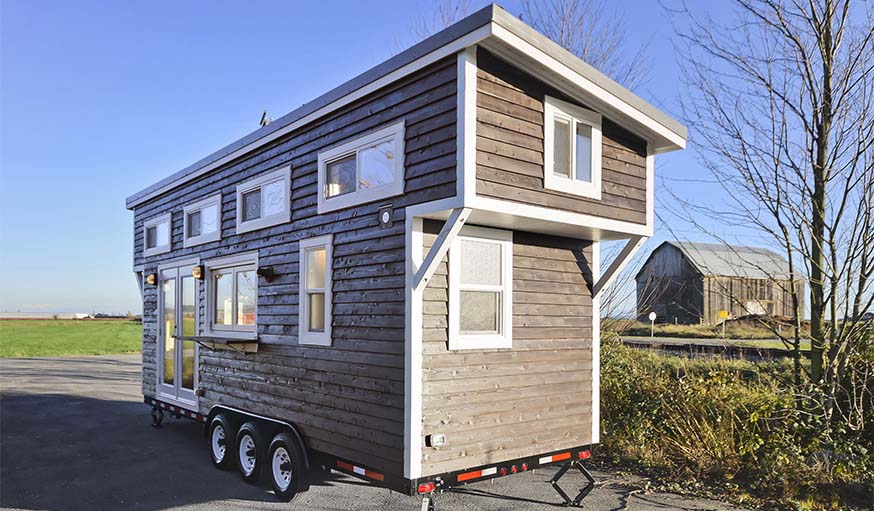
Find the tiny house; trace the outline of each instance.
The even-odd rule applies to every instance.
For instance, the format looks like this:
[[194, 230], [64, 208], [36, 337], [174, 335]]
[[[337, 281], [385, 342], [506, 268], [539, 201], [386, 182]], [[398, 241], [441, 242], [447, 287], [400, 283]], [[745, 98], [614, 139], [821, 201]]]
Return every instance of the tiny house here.
[[804, 280], [796, 278], [793, 284], [789, 270], [789, 265], [785, 258], [767, 249], [748, 246], [680, 241], [665, 241], [652, 252], [636, 275], [637, 313], [639, 320], [648, 322], [649, 312], [655, 312], [659, 321], [687, 324], [717, 324], [727, 318], [737, 318], [750, 315], [788, 317], [794, 316], [792, 295], [793, 285], [798, 296], [799, 310], [804, 310]]
[[[308, 467], [329, 467], [411, 495], [581, 458], [599, 441], [599, 294], [653, 230], [654, 155], [685, 147], [686, 128], [495, 5], [483, 9], [318, 98], [126, 199], [134, 215], [134, 270], [142, 282], [143, 308], [142, 390], [157, 425], [164, 412], [204, 421], [213, 462], [222, 469], [237, 466], [247, 481], [269, 478], [278, 496], [289, 499], [304, 488]], [[607, 240], [626, 240], [620, 255], [602, 271], [598, 243]]]

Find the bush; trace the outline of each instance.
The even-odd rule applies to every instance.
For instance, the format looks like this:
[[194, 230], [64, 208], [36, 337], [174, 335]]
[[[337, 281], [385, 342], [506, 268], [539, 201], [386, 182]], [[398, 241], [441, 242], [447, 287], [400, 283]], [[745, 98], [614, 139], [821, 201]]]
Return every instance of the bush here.
[[864, 440], [846, 435], [837, 442], [833, 433], [827, 439], [807, 413], [800, 412], [796, 407], [789, 363], [757, 363], [723, 360], [690, 360], [627, 348], [605, 334], [602, 344], [601, 373], [602, 452], [613, 463], [630, 464], [676, 482], [704, 481], [731, 491], [738, 497], [748, 494], [773, 502], [808, 502], [807, 506], [825, 508], [826, 503], [839, 500], [848, 485], [867, 484], [874, 469], [871, 454], [859, 443]]

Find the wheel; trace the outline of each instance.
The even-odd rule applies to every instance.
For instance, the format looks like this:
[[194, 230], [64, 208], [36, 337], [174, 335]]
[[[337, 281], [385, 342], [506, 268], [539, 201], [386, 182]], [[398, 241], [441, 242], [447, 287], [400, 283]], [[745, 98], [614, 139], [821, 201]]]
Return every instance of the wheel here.
[[274, 437], [269, 447], [268, 454], [271, 482], [276, 498], [282, 501], [291, 501], [301, 489], [305, 474], [304, 455], [295, 437], [290, 434], [283, 432]]
[[233, 435], [233, 428], [229, 419], [225, 413], [218, 413], [210, 423], [209, 432], [210, 452], [212, 461], [215, 466], [222, 470], [227, 470], [231, 468], [233, 464], [233, 456], [230, 455], [227, 448]]
[[258, 484], [262, 470], [263, 461], [265, 460], [266, 443], [260, 429], [256, 423], [250, 421], [243, 424], [238, 431], [236, 438], [238, 466], [245, 481], [252, 484]]

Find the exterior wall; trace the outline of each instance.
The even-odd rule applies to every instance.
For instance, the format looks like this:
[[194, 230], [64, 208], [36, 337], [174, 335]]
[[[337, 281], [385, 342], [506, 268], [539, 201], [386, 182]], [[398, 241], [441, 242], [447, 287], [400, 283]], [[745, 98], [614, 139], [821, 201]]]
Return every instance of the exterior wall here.
[[680, 250], [673, 246], [665, 244], [655, 250], [636, 277], [637, 295], [637, 312], [639, 321], [649, 322], [648, 316], [651, 311], [656, 313], [658, 322], [689, 324], [701, 323], [704, 307], [703, 278], [688, 262]]
[[[728, 311], [731, 317], [740, 317], [755, 313], [757, 308], [761, 307], [768, 316], [792, 317], [793, 313], [790, 280], [777, 280], [736, 277], [709, 276], [704, 278], [704, 321], [711, 324], [720, 323], [719, 311]], [[795, 283], [798, 288], [800, 310], [804, 311], [803, 279]]]
[[477, 174], [476, 191], [478, 195], [530, 204], [641, 224], [646, 224], [646, 143], [605, 118], [602, 127], [602, 199], [595, 200], [544, 188], [543, 123], [543, 102], [546, 94], [574, 103], [559, 92], [501, 61], [484, 50], [479, 50], [477, 57], [478, 70], [477, 89]]
[[[201, 260], [257, 250], [260, 266], [271, 266], [277, 274], [269, 281], [259, 281], [257, 312], [260, 344], [257, 355], [199, 349], [199, 386], [204, 394], [198, 405], [202, 414], [217, 402], [298, 423], [310, 447], [359, 462], [389, 474], [400, 475], [403, 467], [404, 407], [404, 206], [456, 195], [456, 61], [454, 57], [438, 62], [249, 155], [135, 209], [134, 262], [150, 274], [156, 271], [158, 264], [175, 258], [200, 256]], [[322, 215], [317, 214], [317, 152], [400, 119], [406, 119], [405, 195]], [[333, 233], [333, 345], [329, 347], [297, 345], [299, 239]], [[236, 185], [262, 173], [291, 164], [291, 222], [239, 235], [235, 233]], [[182, 206], [222, 191], [221, 241], [183, 249]], [[155, 396], [157, 305], [157, 286], [144, 287], [143, 344], [143, 393]], [[142, 226], [145, 219], [172, 211], [172, 252], [144, 259], [142, 252]], [[387, 202], [394, 204], [394, 227], [380, 228], [376, 209]], [[203, 289], [200, 285], [201, 319], [204, 308]]]
[[[423, 330], [423, 447], [422, 474], [425, 476], [592, 443], [592, 301], [589, 281], [592, 244], [588, 242], [518, 232], [514, 232], [513, 253], [513, 348], [507, 349], [448, 351], [447, 257], [443, 260], [424, 292]], [[432, 245], [441, 226], [439, 222], [425, 222], [424, 251]], [[443, 448], [424, 447], [424, 437], [433, 433], [445, 433], [447, 442]]]

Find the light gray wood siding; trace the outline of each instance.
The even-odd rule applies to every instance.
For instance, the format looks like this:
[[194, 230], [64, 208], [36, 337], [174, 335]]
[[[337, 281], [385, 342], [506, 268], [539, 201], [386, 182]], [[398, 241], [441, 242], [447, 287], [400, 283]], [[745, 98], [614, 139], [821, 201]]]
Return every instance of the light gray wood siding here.
[[[259, 279], [257, 328], [261, 343], [257, 355], [200, 349], [201, 413], [219, 403], [295, 422], [300, 426], [309, 446], [399, 476], [403, 466], [404, 390], [404, 206], [455, 195], [456, 163], [456, 62], [451, 58], [439, 62], [209, 174], [136, 208], [134, 222], [135, 264], [144, 265], [146, 273], [155, 272], [158, 264], [173, 258], [199, 256], [204, 259], [257, 250], [261, 266], [271, 266], [277, 275], [270, 281]], [[401, 119], [405, 119], [405, 195], [322, 215], [317, 214], [317, 152]], [[298, 346], [298, 240], [333, 233], [333, 343], [332, 347]], [[235, 234], [236, 184], [284, 165], [291, 165], [291, 222], [239, 235]], [[182, 207], [187, 203], [222, 192], [221, 241], [183, 249]], [[153, 397], [155, 390], [157, 289], [147, 285], [144, 292], [143, 357], [143, 393]], [[145, 259], [142, 254], [142, 220], [171, 211], [172, 215], [172, 252]], [[376, 209], [387, 202], [394, 205], [394, 227], [380, 228]]]
[[[430, 475], [592, 443], [592, 304], [589, 282], [590, 278], [591, 243], [519, 232], [515, 232], [513, 248], [513, 346], [509, 349], [449, 351], [448, 346], [448, 263], [445, 257], [424, 293], [423, 329], [423, 475]], [[433, 244], [440, 227], [437, 222], [426, 222], [424, 239], [425, 251]], [[424, 437], [435, 433], [446, 434], [447, 444], [440, 448], [425, 447]]]
[[646, 143], [604, 117], [602, 128], [602, 192], [601, 201], [543, 188], [543, 103], [545, 94], [576, 103], [543, 83], [501, 61], [484, 50], [478, 53], [477, 106], [477, 177], [476, 190], [478, 195], [530, 204], [641, 224], [646, 224]]

